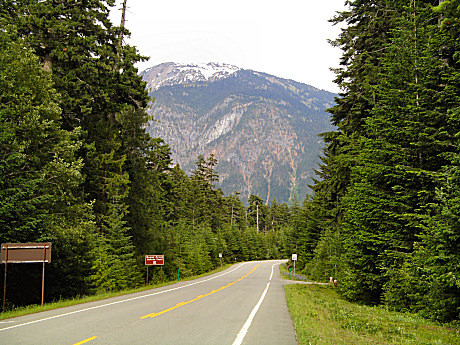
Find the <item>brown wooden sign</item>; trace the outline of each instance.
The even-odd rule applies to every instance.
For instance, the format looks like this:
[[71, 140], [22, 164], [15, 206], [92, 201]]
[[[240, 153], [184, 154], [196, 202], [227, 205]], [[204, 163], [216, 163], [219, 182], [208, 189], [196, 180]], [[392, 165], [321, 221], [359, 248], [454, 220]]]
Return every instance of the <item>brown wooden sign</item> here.
[[5, 311], [6, 300], [7, 264], [16, 263], [42, 263], [42, 285], [41, 306], [44, 302], [45, 265], [45, 263], [51, 263], [51, 242], [46, 242], [44, 243], [2, 243], [0, 249], [1, 249], [0, 253], [1, 263], [5, 264], [4, 273], [3, 311]]
[[5, 243], [1, 244], [1, 263], [44, 263], [51, 263], [51, 243], [47, 242], [45, 243]]

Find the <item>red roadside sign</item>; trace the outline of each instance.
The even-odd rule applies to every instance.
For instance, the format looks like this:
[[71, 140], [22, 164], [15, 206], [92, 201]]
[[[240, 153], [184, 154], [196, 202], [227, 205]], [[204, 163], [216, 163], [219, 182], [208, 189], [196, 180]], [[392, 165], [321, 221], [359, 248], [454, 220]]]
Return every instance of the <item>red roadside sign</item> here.
[[145, 255], [145, 265], [164, 265], [164, 255]]

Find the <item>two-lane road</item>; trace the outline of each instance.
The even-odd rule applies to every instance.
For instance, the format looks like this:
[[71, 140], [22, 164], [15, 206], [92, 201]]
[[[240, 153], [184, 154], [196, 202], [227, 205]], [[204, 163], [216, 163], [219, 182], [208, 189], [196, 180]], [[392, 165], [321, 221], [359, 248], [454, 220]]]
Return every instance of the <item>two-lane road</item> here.
[[228, 345], [247, 344], [296, 344], [294, 328], [286, 306], [282, 279], [279, 274], [278, 265], [283, 261], [263, 261], [238, 264], [226, 270], [194, 281], [182, 282], [165, 287], [96, 302], [0, 321], [0, 344], [61, 344], [65, 345], [84, 344], [201, 344]]

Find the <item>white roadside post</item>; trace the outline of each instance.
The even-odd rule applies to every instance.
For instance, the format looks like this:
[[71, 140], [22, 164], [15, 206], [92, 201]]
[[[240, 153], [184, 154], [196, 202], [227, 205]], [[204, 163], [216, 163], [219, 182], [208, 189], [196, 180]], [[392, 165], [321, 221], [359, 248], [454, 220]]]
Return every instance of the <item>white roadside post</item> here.
[[219, 253], [220, 263], [222, 269], [222, 253]]
[[297, 254], [292, 254], [292, 260], [294, 263], [294, 270], [293, 274], [295, 275], [295, 263], [297, 260]]

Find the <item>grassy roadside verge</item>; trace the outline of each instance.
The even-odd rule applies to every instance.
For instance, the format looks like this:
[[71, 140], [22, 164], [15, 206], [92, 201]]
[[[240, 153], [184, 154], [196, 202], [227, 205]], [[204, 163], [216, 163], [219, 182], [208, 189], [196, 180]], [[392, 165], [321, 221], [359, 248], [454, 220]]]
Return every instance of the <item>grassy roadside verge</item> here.
[[[38, 305], [31, 305], [24, 307], [20, 307], [10, 311], [0, 312], [0, 320], [46, 311], [90, 302], [95, 301], [102, 300], [114, 297], [121, 296], [156, 288], [171, 285], [177, 283], [177, 281], [170, 281], [159, 284], [153, 284], [133, 289], [114, 292], [109, 292], [88, 296], [76, 297], [72, 299], [58, 301], [50, 303], [46, 303], [42, 306]], [[181, 281], [187, 281], [207, 276], [224, 270], [232, 266], [234, 264], [227, 264], [214, 270], [200, 275], [181, 278]]]
[[287, 265], [288, 264], [282, 264], [279, 266], [279, 270], [281, 274], [281, 277], [284, 279], [288, 279], [288, 277], [284, 274], [282, 273], [288, 273], [289, 271]]
[[443, 345], [453, 345], [460, 344], [460, 334], [458, 330], [430, 322], [413, 314], [391, 312], [383, 308], [363, 306], [343, 300], [336, 292], [332, 286], [302, 285], [285, 285], [287, 304], [294, 324], [299, 345], [308, 344], [409, 344], [426, 345], [430, 344]]

